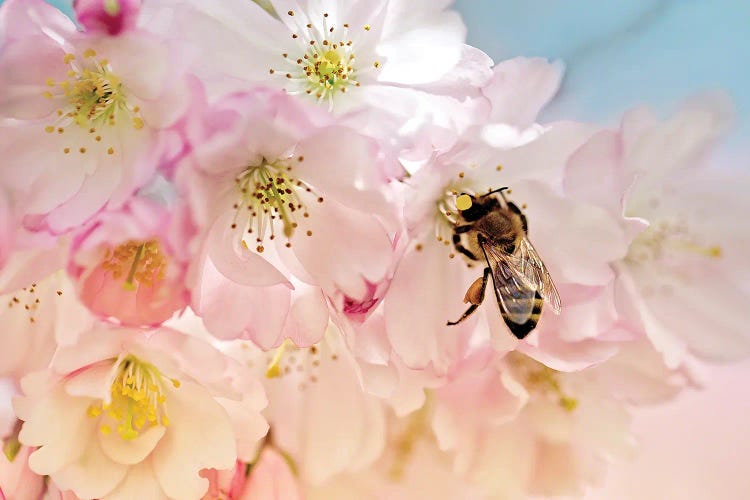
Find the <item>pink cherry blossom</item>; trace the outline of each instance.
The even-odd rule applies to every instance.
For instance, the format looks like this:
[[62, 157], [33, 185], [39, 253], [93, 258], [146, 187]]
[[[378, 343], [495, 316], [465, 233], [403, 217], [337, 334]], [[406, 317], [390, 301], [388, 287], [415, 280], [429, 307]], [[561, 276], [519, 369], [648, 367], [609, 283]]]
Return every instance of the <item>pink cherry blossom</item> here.
[[512, 353], [479, 370], [471, 369], [460, 374], [445, 387], [436, 391], [436, 400], [432, 423], [441, 449], [453, 451], [455, 472], [493, 498], [526, 498], [531, 494], [545, 497], [576, 496], [584, 493], [586, 485], [601, 481], [606, 461], [632, 456], [635, 444], [630, 428], [629, 404], [653, 404], [673, 397], [692, 380], [683, 370], [669, 370], [646, 342], [628, 344], [613, 358], [589, 370], [575, 373], [559, 373], [519, 353]]
[[[285, 342], [275, 353], [264, 353], [248, 343], [234, 349], [234, 355], [254, 367], [256, 374], [262, 376], [270, 404], [265, 414], [272, 429], [266, 442], [291, 459], [302, 484], [321, 484], [340, 473], [365, 469], [381, 454], [384, 445], [385, 409], [378, 398], [363, 391], [357, 372], [357, 364], [334, 329], [330, 329], [320, 343], [308, 348], [298, 348], [290, 341]], [[262, 481], [257, 487], [265, 487]]]
[[[303, 106], [292, 98], [273, 91], [256, 90], [224, 99], [208, 110], [197, 127], [188, 132], [194, 149], [178, 166], [176, 177], [178, 183], [187, 194], [195, 221], [200, 229], [204, 256], [193, 271], [201, 284], [198, 312], [219, 329], [218, 334], [225, 339], [233, 335], [218, 323], [229, 324], [220, 316], [229, 304], [243, 319], [234, 322], [235, 337], [254, 321], [266, 321], [258, 315], [270, 310], [279, 310], [272, 328], [263, 328], [272, 339], [276, 339], [290, 305], [289, 290], [294, 280], [321, 289], [327, 297], [337, 297], [336, 304], [343, 309], [347, 302], [361, 304], [373, 299], [372, 288], [386, 281], [397, 257], [390, 233], [396, 230], [394, 211], [388, 200], [387, 181], [377, 143], [351, 129], [336, 125], [328, 114]], [[249, 335], [266, 347], [270, 343]], [[213, 309], [210, 303], [220, 304], [221, 308]], [[324, 306], [323, 300], [311, 298]]]
[[88, 32], [100, 32], [112, 35], [117, 35], [135, 27], [141, 4], [141, 0], [74, 0], [73, 6], [79, 23], [83, 25]]
[[[49, 475], [61, 490], [69, 490], [82, 498], [200, 498], [207, 490], [209, 481], [198, 474], [203, 469], [231, 469], [240, 455], [246, 458], [251, 448], [266, 432], [268, 427], [259, 413], [265, 404], [262, 388], [227, 358], [200, 340], [166, 329], [156, 330], [147, 335], [140, 331], [99, 326], [83, 336], [75, 346], [60, 349], [48, 370], [29, 375], [22, 382], [24, 396], [13, 401], [16, 413], [24, 422], [19, 438], [23, 444], [39, 448], [29, 457], [29, 466], [38, 474]], [[55, 425], [50, 425], [51, 414]]]
[[17, 203], [26, 227], [60, 233], [84, 222], [104, 206], [120, 207], [136, 189], [149, 181], [158, 164], [160, 133], [184, 112], [188, 104], [183, 61], [169, 41], [139, 29], [114, 38], [77, 31], [74, 24], [57, 9], [40, 0], [10, 0], [0, 8], [0, 24], [7, 27], [1, 51], [0, 100], [2, 137], [0, 145], [4, 158], [0, 184], [10, 190], [12, 202]]
[[186, 44], [194, 46], [199, 54], [197, 73], [207, 84], [212, 97], [258, 85], [271, 86], [324, 105], [338, 113], [350, 113], [358, 126], [390, 139], [436, 128], [452, 132], [464, 130], [488, 112], [488, 105], [478, 89], [490, 79], [491, 60], [480, 51], [464, 44], [465, 28], [459, 14], [448, 9], [448, 2], [388, 0], [346, 2], [339, 0], [325, 3], [273, 0], [267, 2], [277, 15], [271, 16], [255, 3], [235, 0], [209, 4], [199, 1], [163, 0], [144, 7], [154, 19], [168, 18], [172, 22], [160, 23], [162, 32], [180, 33]]
[[691, 102], [668, 120], [660, 123], [644, 109], [627, 114], [619, 130], [602, 132], [593, 137], [571, 160], [566, 174], [566, 190], [570, 195], [604, 208], [612, 213], [625, 213], [625, 229], [636, 236], [624, 257], [616, 262], [618, 295], [617, 310], [634, 328], [643, 330], [672, 366], [678, 366], [689, 353], [713, 360], [735, 359], [747, 353], [750, 346], [745, 330], [748, 310], [742, 305], [747, 297], [740, 281], [748, 269], [742, 258], [750, 242], [746, 231], [727, 220], [727, 214], [747, 212], [745, 191], [749, 185], [746, 178], [721, 172], [705, 162], [705, 156], [727, 124], [729, 106], [723, 98], [705, 97]]
[[158, 325], [188, 304], [189, 296], [185, 283], [189, 255], [186, 250], [191, 234], [190, 222], [183, 220], [185, 211], [177, 207], [171, 213], [167, 207], [145, 198], [134, 198], [119, 212], [103, 212], [78, 232], [74, 241], [69, 271], [76, 281], [82, 302], [93, 312], [103, 318], [110, 318], [124, 325], [141, 326]]

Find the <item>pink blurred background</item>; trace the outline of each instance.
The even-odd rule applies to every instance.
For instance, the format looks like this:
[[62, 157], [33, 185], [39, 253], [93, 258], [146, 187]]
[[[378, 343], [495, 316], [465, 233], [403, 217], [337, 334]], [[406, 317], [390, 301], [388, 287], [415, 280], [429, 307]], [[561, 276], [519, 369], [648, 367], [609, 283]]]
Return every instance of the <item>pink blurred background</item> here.
[[634, 462], [616, 464], [610, 468], [606, 486], [590, 493], [588, 500], [627, 500], [740, 500], [750, 498], [750, 360], [733, 366], [705, 367], [701, 376], [706, 388], [702, 391], [689, 391], [675, 401], [665, 405], [639, 410], [635, 414], [634, 428], [640, 442], [640, 454]]

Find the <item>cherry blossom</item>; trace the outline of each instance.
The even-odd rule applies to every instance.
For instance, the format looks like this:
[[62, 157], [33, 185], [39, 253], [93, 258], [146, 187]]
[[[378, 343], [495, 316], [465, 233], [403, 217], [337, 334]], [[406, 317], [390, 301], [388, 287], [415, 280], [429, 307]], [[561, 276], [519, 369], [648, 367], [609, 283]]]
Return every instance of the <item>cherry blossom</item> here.
[[0, 173], [0, 184], [9, 189], [12, 203], [18, 204], [27, 227], [60, 233], [84, 222], [103, 206], [120, 207], [135, 190], [149, 180], [157, 167], [160, 131], [174, 122], [185, 111], [189, 98], [184, 75], [184, 66], [177, 51], [158, 36], [141, 30], [128, 32], [115, 37], [77, 31], [75, 25], [58, 10], [40, 0], [12, 0], [3, 5], [1, 22], [6, 31], [0, 55], [1, 120], [2, 136], [0, 143], [4, 156], [4, 167]]
[[[209, 324], [218, 324], [223, 318], [212, 319], [214, 313], [225, 314], [209, 305], [219, 300], [223, 307], [236, 302], [236, 311], [244, 317], [234, 324], [236, 337], [251, 321], [263, 321], [246, 305], [256, 303], [260, 314], [274, 303], [279, 313], [273, 320], [275, 332], [283, 326], [293, 279], [321, 289], [326, 296], [337, 297], [341, 308], [348, 302], [362, 303], [370, 299], [373, 285], [386, 281], [396, 255], [391, 236], [395, 215], [388, 201], [387, 182], [376, 142], [348, 128], [337, 125], [325, 114], [306, 107], [280, 93], [263, 90], [231, 96], [210, 108], [202, 119], [202, 129], [192, 130], [194, 147], [177, 168], [177, 182], [187, 194], [194, 218], [201, 234], [203, 253], [194, 273], [201, 284], [198, 312], [206, 317]], [[311, 301], [321, 302], [319, 293], [312, 291]], [[219, 332], [220, 336], [227, 338], [232, 334]]]
[[[207, 490], [209, 481], [198, 474], [203, 469], [231, 469], [240, 453], [246, 456], [250, 451], [239, 445], [244, 441], [258, 442], [268, 428], [259, 413], [265, 403], [262, 388], [248, 380], [222, 355], [203, 342], [167, 329], [156, 330], [149, 335], [136, 331], [100, 326], [85, 334], [75, 346], [60, 349], [48, 370], [29, 375], [22, 382], [24, 396], [14, 401], [15, 410], [24, 423], [19, 436], [20, 443], [39, 448], [29, 457], [29, 466], [38, 474], [49, 475], [61, 490], [69, 490], [82, 498], [174, 497], [199, 499]], [[235, 429], [232, 413], [243, 409], [242, 426]], [[57, 415], [51, 426], [50, 415]]]
[[190, 221], [182, 221], [184, 210], [175, 209], [170, 213], [168, 208], [146, 198], [133, 198], [122, 210], [115, 212], [103, 212], [75, 235], [69, 272], [76, 280], [82, 302], [93, 312], [103, 318], [110, 318], [124, 325], [143, 326], [159, 325], [188, 304], [189, 294], [185, 284], [185, 276], [190, 255], [186, 250], [191, 233]]

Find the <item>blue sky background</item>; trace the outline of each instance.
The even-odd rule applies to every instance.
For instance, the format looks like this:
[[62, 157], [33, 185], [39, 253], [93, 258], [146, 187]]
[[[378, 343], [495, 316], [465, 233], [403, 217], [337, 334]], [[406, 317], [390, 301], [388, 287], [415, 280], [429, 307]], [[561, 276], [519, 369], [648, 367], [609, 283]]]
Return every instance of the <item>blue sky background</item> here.
[[[457, 8], [464, 14], [469, 30], [469, 42], [487, 52], [496, 60], [521, 55], [563, 59], [567, 66], [567, 76], [559, 98], [545, 111], [545, 119], [572, 118], [615, 123], [624, 110], [639, 104], [647, 104], [661, 111], [668, 111], [691, 94], [706, 90], [724, 89], [733, 97], [738, 109], [737, 127], [729, 142], [730, 148], [750, 151], [747, 141], [750, 132], [750, 0], [626, 0], [617, 2], [596, 0], [456, 0]], [[71, 3], [63, 0], [50, 0], [59, 6]]]

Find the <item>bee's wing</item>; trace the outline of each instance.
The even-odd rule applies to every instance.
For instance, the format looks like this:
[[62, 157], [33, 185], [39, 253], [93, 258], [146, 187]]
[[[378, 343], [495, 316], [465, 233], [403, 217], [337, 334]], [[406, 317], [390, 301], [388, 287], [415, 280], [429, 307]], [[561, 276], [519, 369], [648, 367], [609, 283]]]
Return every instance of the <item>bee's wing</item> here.
[[514, 269], [513, 257], [487, 242], [482, 242], [482, 248], [491, 271], [496, 298], [503, 313], [511, 322], [521, 325], [527, 322], [532, 314], [536, 289], [527, 282], [519, 270]]
[[515, 268], [523, 275], [530, 286], [539, 291], [540, 295], [551, 305], [556, 314], [559, 314], [561, 310], [561, 302], [559, 294], [546, 267], [533, 246], [527, 237], [522, 237], [518, 243], [511, 258]]

